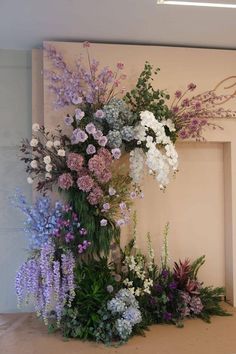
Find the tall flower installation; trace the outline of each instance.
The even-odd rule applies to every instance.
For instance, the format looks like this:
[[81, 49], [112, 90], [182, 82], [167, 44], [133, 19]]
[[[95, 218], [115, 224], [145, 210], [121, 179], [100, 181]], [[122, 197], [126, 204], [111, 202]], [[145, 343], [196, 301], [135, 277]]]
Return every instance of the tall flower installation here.
[[[86, 42], [84, 46], [87, 57], [87, 65], [80, 56], [73, 69], [68, 66], [60, 53], [50, 46], [45, 47], [45, 54], [54, 68], [44, 73], [55, 98], [55, 109], [73, 107], [73, 112], [64, 116], [62, 124], [52, 132], [36, 123], [32, 126], [33, 133], [31, 141], [23, 140], [21, 147], [22, 160], [26, 165], [27, 179], [41, 194], [32, 207], [18, 191], [12, 201], [26, 215], [25, 230], [29, 237], [29, 257], [19, 270], [16, 279], [16, 289], [19, 305], [30, 301], [34, 304], [36, 312], [51, 329], [60, 328], [64, 336], [105, 342], [125, 342], [132, 334], [141, 333], [151, 323], [174, 323], [181, 326], [185, 317], [200, 317], [208, 321], [211, 315], [225, 315], [219, 304], [224, 292], [222, 288], [205, 287], [197, 278], [197, 271], [205, 260], [203, 256], [193, 263], [188, 260], [176, 262], [173, 269], [169, 266], [167, 242], [168, 225], [165, 230], [163, 253], [160, 266], [156, 265], [149, 235], [147, 256], [136, 248], [136, 217], [133, 218], [134, 224], [131, 240], [123, 250], [120, 246], [120, 231], [122, 226], [130, 222], [132, 202], [135, 198], [143, 198], [142, 179], [145, 172], [153, 176], [161, 189], [165, 189], [170, 181], [170, 177], [178, 171], [178, 155], [175, 145], [176, 140], [190, 138], [203, 139], [204, 128], [217, 127], [211, 119], [217, 117], [235, 117], [235, 112], [223, 108], [223, 103], [233, 97], [217, 96], [214, 90], [193, 96], [196, 84], [190, 83], [185, 91], [177, 90], [171, 104], [168, 105], [169, 93], [152, 87], [152, 75], [159, 73], [147, 62], [134, 89], [126, 93], [120, 87], [126, 76], [123, 72], [125, 64], [118, 62], [114, 71], [108, 67], [100, 68], [97, 60], [91, 58], [89, 52], [90, 43]], [[129, 166], [123, 165], [121, 157], [129, 153]], [[51, 199], [51, 192], [57, 192], [61, 200], [56, 202]]]

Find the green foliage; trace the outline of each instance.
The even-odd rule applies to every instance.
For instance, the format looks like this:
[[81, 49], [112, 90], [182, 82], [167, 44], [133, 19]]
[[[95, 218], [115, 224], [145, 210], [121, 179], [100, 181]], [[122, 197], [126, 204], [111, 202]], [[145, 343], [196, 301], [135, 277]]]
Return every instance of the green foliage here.
[[155, 116], [160, 120], [169, 115], [169, 110], [166, 104], [165, 105], [165, 100], [167, 100], [171, 97], [163, 90], [158, 90], [160, 89], [155, 90], [152, 85], [153, 78], [152, 77], [153, 73], [155, 76], [161, 70], [158, 68], [153, 70], [153, 66], [148, 62], [145, 62], [144, 70], [141, 73], [139, 77], [135, 88], [126, 94], [124, 98], [125, 102], [131, 106], [133, 111], [139, 113], [146, 110], [153, 112]]
[[191, 265], [190, 271], [190, 275], [191, 279], [192, 279], [196, 280], [197, 278], [198, 272], [200, 268], [204, 265], [205, 261], [205, 255], [204, 255], [200, 257], [195, 260]]
[[101, 310], [112, 296], [107, 289], [107, 285], [112, 285], [115, 291], [117, 285], [112, 274], [112, 269], [108, 263], [107, 258], [102, 258], [99, 260], [92, 259], [87, 262], [83, 262], [77, 265], [75, 272], [75, 281], [77, 285], [75, 298], [72, 303], [71, 307], [65, 307], [64, 314], [61, 322], [61, 326], [64, 336], [87, 340], [96, 340], [96, 332], [102, 321], [103, 317]]
[[118, 240], [120, 235], [120, 230], [111, 219], [106, 227], [101, 227], [100, 224], [101, 216], [99, 213], [98, 209], [88, 203], [86, 196], [86, 194], [75, 189], [70, 189], [67, 193], [67, 197], [75, 211], [79, 216], [83, 223], [83, 227], [87, 228], [87, 239], [91, 241], [91, 245], [88, 249], [89, 252], [99, 256], [100, 254], [108, 255], [110, 248], [111, 241], [114, 239]]
[[231, 314], [226, 311], [221, 307], [221, 303], [224, 297], [225, 293], [225, 292], [224, 288], [220, 287], [203, 287], [200, 291], [200, 296], [203, 306], [203, 310], [199, 316], [201, 318], [205, 321], [209, 323], [210, 321], [211, 316], [215, 315], [218, 316], [231, 316]]

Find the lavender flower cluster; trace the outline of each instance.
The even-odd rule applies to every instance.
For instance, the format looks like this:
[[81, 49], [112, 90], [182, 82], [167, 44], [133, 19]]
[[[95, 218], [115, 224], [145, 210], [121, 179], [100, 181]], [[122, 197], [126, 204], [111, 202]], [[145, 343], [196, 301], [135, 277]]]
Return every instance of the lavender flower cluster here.
[[57, 323], [59, 325], [61, 318], [63, 309], [66, 304], [70, 305], [75, 295], [74, 271], [75, 263], [75, 259], [70, 251], [61, 255], [59, 260], [56, 259], [55, 254], [55, 247], [50, 241], [42, 245], [38, 257], [31, 258], [22, 264], [17, 274], [15, 284], [19, 307], [25, 302], [32, 302], [35, 308], [37, 315], [42, 317], [47, 326], [52, 311], [55, 311]]

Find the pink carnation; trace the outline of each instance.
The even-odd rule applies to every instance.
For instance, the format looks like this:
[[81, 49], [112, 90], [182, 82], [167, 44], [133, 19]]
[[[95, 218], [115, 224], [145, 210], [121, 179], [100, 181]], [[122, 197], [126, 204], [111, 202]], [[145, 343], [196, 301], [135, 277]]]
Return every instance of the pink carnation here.
[[92, 189], [92, 190], [89, 194], [87, 198], [88, 202], [92, 205], [94, 205], [98, 204], [103, 196], [103, 192], [101, 188], [98, 186], [96, 186], [96, 187]]
[[112, 177], [112, 175], [111, 171], [110, 171], [106, 169], [104, 169], [101, 174], [97, 175], [98, 181], [101, 183], [105, 183], [109, 182]]
[[106, 166], [105, 162], [103, 157], [99, 155], [94, 155], [88, 162], [88, 166], [90, 171], [95, 173], [96, 175], [100, 175], [104, 170]]
[[88, 175], [84, 175], [86, 176], [82, 176], [77, 179], [77, 184], [80, 190], [84, 191], [85, 192], [89, 192], [92, 188], [94, 184], [94, 182], [92, 178]]
[[70, 188], [73, 184], [73, 180], [71, 175], [69, 173], [65, 173], [61, 175], [60, 175], [58, 179], [58, 184], [60, 188], [66, 190]]
[[67, 157], [67, 165], [70, 169], [78, 172], [82, 167], [84, 159], [82, 158], [84, 157], [79, 154], [75, 153], [69, 153]]
[[102, 157], [103, 157], [103, 158], [105, 162], [106, 167], [110, 167], [110, 166], [112, 162], [112, 156], [109, 150], [103, 147], [98, 150], [98, 155]]

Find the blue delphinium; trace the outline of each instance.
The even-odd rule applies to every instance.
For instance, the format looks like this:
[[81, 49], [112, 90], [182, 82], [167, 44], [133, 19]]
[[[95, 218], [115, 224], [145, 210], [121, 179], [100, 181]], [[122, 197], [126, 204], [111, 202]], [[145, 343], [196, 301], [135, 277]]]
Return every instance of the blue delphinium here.
[[40, 249], [41, 246], [47, 242], [49, 238], [55, 231], [57, 227], [57, 223], [62, 214], [63, 204], [57, 201], [54, 205], [49, 197], [38, 197], [33, 206], [27, 202], [25, 197], [17, 191], [13, 198], [11, 198], [13, 205], [22, 211], [26, 216], [24, 231], [29, 235], [29, 250], [35, 250]]

